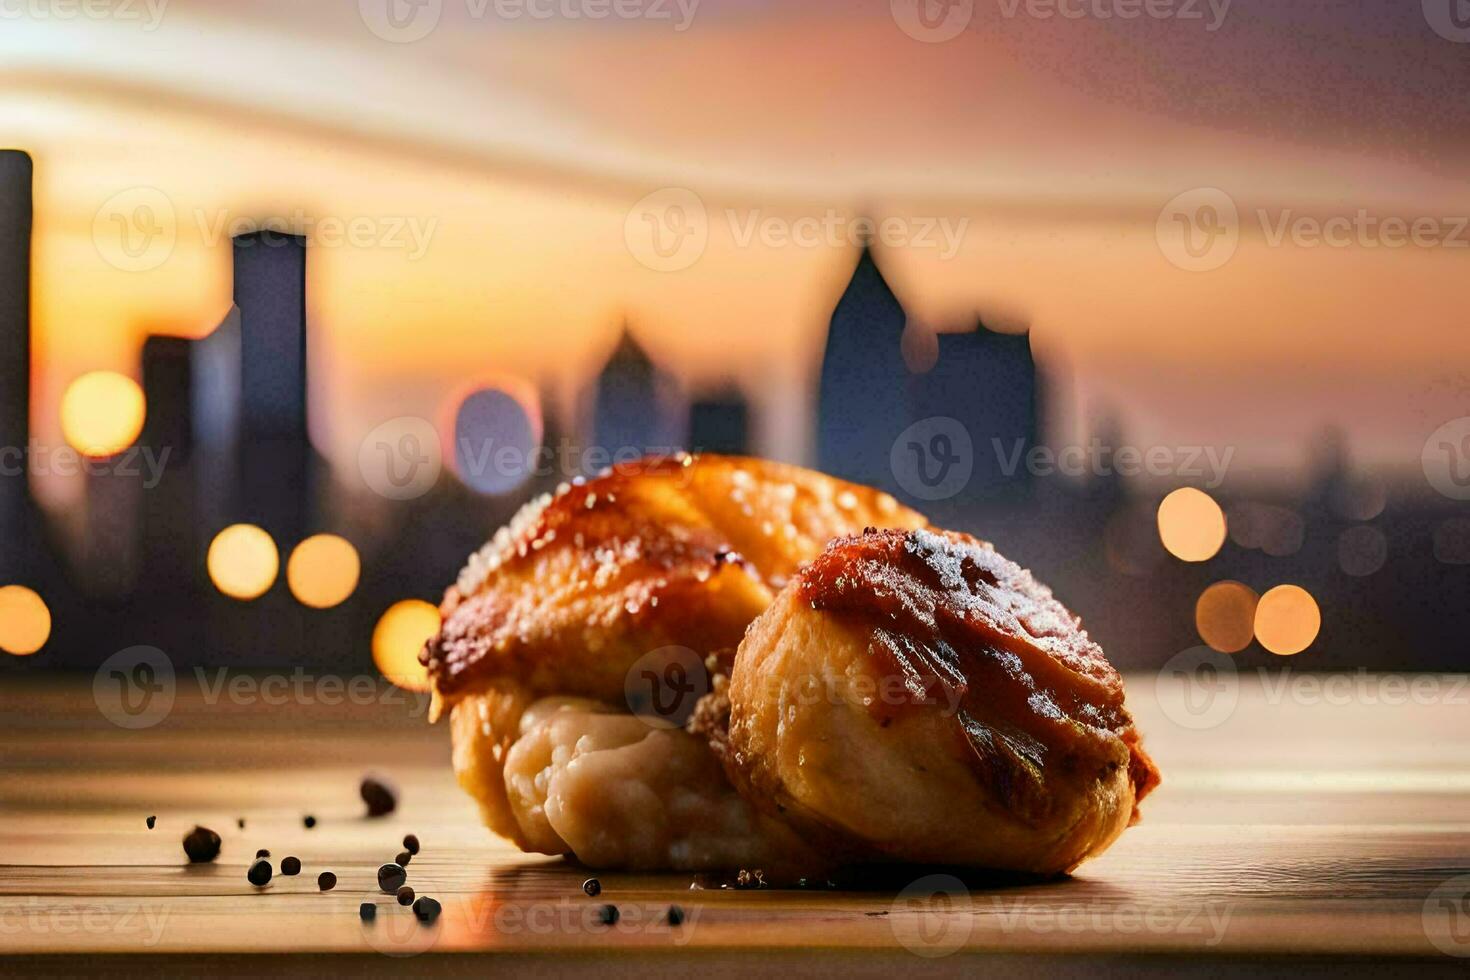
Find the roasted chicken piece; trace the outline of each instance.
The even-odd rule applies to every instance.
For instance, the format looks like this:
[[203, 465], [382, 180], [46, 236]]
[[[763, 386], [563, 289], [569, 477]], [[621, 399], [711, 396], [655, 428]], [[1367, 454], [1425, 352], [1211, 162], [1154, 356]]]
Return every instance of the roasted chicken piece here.
[[728, 732], [703, 720], [731, 778], [745, 799], [789, 824], [821, 853], [846, 860], [957, 864], [1040, 873], [1064, 872], [1107, 847], [1137, 817], [1137, 804], [1159, 781], [1124, 705], [1122, 680], [1074, 617], [1027, 572], [969, 535], [923, 529], [872, 531], [837, 541], [796, 577], [752, 626], [736, 654], [730, 681]]
[[[635, 663], [662, 650], [717, 654], [713, 672], [724, 671], [746, 628], [793, 575], [834, 537], [872, 526], [920, 527], [925, 519], [884, 494], [793, 466], [757, 460], [703, 455], [639, 461], [530, 504], [470, 561], [442, 602], [443, 626], [423, 652], [434, 688], [434, 715], [450, 709], [455, 771], [491, 829], [530, 851], [575, 853], [586, 862], [643, 867], [720, 868], [736, 862], [736, 854], [772, 865], [802, 849], [790, 831], [754, 810], [734, 792], [701, 738], [643, 722], [630, 712], [626, 683]], [[596, 826], [632, 826], [649, 820], [644, 841], [593, 839]]]

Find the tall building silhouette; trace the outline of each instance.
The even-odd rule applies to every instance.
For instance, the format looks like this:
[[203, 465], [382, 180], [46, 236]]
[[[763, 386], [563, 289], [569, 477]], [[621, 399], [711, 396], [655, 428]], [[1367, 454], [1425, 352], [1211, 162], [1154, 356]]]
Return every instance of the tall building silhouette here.
[[911, 369], [902, 354], [907, 315], [876, 265], [871, 251], [865, 249], [831, 319], [821, 371], [818, 417], [818, 465], [829, 473], [901, 493], [889, 457], [899, 436], [914, 423], [936, 417], [952, 418], [963, 424], [973, 445], [973, 474], [961, 497], [984, 500], [1028, 490], [1031, 480], [1024, 465], [1010, 466], [1013, 458], [1024, 464], [1024, 454], [1037, 444], [1039, 397], [1037, 373], [1028, 334], [1013, 335], [994, 332], [980, 323], [970, 332], [938, 334], [927, 338], [938, 352], [931, 365]]
[[1021, 493], [1031, 486], [1031, 473], [1024, 464], [1025, 454], [1038, 444], [1038, 405], [1037, 372], [1028, 335], [996, 333], [978, 321], [974, 331], [937, 334], [938, 356], [930, 370], [910, 376], [907, 386], [907, 407], [912, 420], [943, 416], [959, 420], [969, 432], [974, 451], [974, 467], [967, 493], [988, 497]]
[[900, 345], [905, 323], [905, 312], [875, 263], [871, 250], [863, 249], [853, 275], [831, 317], [820, 374], [818, 406], [818, 465], [824, 472], [862, 483], [893, 489], [894, 479], [890, 465], [890, 448], [898, 436], [908, 426], [905, 387], [908, 377]]
[[696, 399], [690, 407], [690, 431], [688, 448], [693, 451], [747, 456], [750, 452], [748, 401], [738, 389], [731, 389]]
[[667, 452], [685, 444], [684, 426], [676, 410], [678, 399], [677, 385], [652, 359], [625, 326], [617, 345], [597, 377], [594, 388], [591, 425], [592, 445], [605, 454], [640, 452]]
[[32, 163], [27, 153], [0, 149], [0, 455], [0, 534], [10, 545], [0, 549], [0, 585], [16, 580], [23, 571], [30, 548], [30, 534], [27, 449], [30, 435], [30, 247], [32, 216]]

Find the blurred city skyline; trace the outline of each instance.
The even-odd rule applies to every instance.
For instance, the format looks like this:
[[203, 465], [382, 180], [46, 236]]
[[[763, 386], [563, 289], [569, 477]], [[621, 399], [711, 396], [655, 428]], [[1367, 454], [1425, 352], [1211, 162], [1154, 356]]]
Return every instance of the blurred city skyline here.
[[[815, 381], [828, 314], [851, 274], [862, 218], [896, 221], [896, 240], [876, 252], [911, 321], [934, 329], [1029, 328], [1039, 363], [1068, 380], [1043, 439], [1084, 442], [1104, 416], [1134, 445], [1235, 447], [1231, 478], [1305, 482], [1315, 434], [1335, 425], [1359, 464], [1412, 473], [1427, 435], [1463, 410], [1470, 337], [1461, 327], [1463, 174], [1470, 108], [1452, 96], [1468, 48], [1441, 34], [1419, 5], [1370, 10], [1238, 1], [1203, 19], [1036, 16], [1033, 5], [976, 5], [962, 33], [940, 44], [915, 38], [889, 3], [784, 5], [703, 1], [686, 25], [647, 16], [624, 21], [500, 16], [497, 6], [439, 3], [435, 28], [412, 44], [383, 39], [375, 5], [171, 2], [98, 19], [21, 12], [0, 37], [0, 141], [36, 158], [33, 429], [42, 443], [61, 445], [60, 398], [76, 377], [101, 369], [140, 377], [142, 339], [153, 333], [199, 338], [230, 311], [230, 235], [266, 224], [309, 233], [311, 359], [332, 365], [312, 375], [312, 441], [340, 472], [349, 472], [365, 435], [393, 416], [443, 417], [448, 396], [488, 377], [511, 376], [570, 400], [614, 349], [625, 320], [654, 359], [693, 393], [739, 385], [751, 403], [752, 445], [780, 459], [814, 460]], [[1172, 202], [1206, 187], [1224, 192], [1239, 236], [1218, 266], [1198, 271], [1166, 241]], [[663, 261], [644, 234], [693, 228], [699, 252]], [[1383, 244], [1382, 222], [1435, 222], [1425, 243]], [[1322, 222], [1348, 219], [1346, 245], [1322, 240]], [[59, 504], [76, 490], [39, 487]]]

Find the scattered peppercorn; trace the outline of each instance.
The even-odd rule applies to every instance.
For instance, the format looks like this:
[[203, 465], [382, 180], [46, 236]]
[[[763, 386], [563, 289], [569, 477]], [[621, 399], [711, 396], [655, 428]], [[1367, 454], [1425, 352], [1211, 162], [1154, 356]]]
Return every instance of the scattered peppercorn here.
[[685, 916], [684, 910], [679, 905], [671, 905], [667, 914], [667, 921], [669, 925], [675, 927], [680, 926], [684, 922]]
[[405, 884], [407, 877], [406, 870], [400, 865], [395, 863], [381, 865], [377, 873], [377, 879], [381, 890], [387, 894], [393, 894]]
[[253, 862], [247, 873], [247, 878], [250, 883], [258, 887], [262, 887], [269, 883], [273, 874], [271, 863], [263, 857]]
[[255, 856], [257, 859], [264, 858], [269, 858], [271, 855], [270, 850], [261, 848], [257, 850]]
[[205, 863], [214, 861], [220, 852], [221, 840], [218, 834], [204, 827], [196, 826], [183, 839], [183, 847], [191, 863]]
[[146, 818], [147, 829], [153, 830], [156, 824], [157, 816], [151, 815]]
[[313, 815], [308, 815], [303, 818], [303, 823], [306, 829], [311, 829], [317, 825], [317, 820]]
[[288, 856], [282, 859], [281, 866], [281, 874], [287, 876], [294, 876], [299, 874], [301, 870], [301, 864], [300, 859], [294, 856]]
[[399, 853], [395, 859], [395, 863], [405, 867], [409, 864], [412, 858], [411, 852], [404, 851]]
[[397, 901], [400, 906], [408, 906], [412, 905], [415, 899], [415, 894], [413, 888], [407, 885], [398, 888], [396, 895]]
[[237, 819], [237, 825], [238, 829], [245, 829], [246, 823], [245, 818], [241, 817]]
[[620, 918], [620, 913], [617, 907], [611, 904], [607, 904], [602, 906], [599, 910], [598, 917], [600, 923], [609, 926], [616, 924]]
[[584, 893], [590, 897], [595, 897], [601, 894], [601, 885], [599, 880], [595, 878], [590, 878], [585, 880], [582, 886]]
[[328, 891], [333, 889], [337, 883], [337, 878], [335, 874], [329, 871], [324, 871], [318, 877], [318, 886], [320, 891]]
[[370, 922], [376, 919], [376, 905], [369, 902], [362, 902], [359, 907], [359, 916], [362, 921]]
[[393, 785], [381, 777], [369, 776], [363, 778], [360, 784], [360, 794], [367, 806], [367, 816], [378, 817], [392, 813], [397, 805], [397, 792]]
[[439, 916], [442, 910], [439, 902], [432, 898], [426, 897], [419, 897], [412, 906], [413, 913], [420, 922], [428, 924], [434, 922]]
[[411, 854], [416, 855], [420, 850], [420, 842], [416, 835], [409, 833], [403, 839], [403, 847]]

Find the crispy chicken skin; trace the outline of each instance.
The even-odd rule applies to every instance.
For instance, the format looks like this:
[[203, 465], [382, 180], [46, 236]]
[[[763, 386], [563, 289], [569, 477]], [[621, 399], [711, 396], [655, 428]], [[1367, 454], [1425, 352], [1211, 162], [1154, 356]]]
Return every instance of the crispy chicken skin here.
[[833, 543], [792, 581], [750, 629], [735, 658], [729, 689], [729, 729], [713, 741], [741, 795], [788, 822], [824, 852], [854, 860], [950, 863], [1047, 874], [1068, 871], [1108, 846], [1136, 817], [1138, 803], [1159, 781], [1125, 708], [1121, 679], [1073, 616], [1024, 570], [968, 535], [930, 530], [872, 530]]
[[627, 670], [640, 656], [663, 646], [678, 645], [703, 653], [736, 647], [748, 626], [804, 561], [814, 558], [832, 538], [873, 526], [919, 528], [925, 519], [885, 494], [793, 466], [747, 458], [683, 455], [656, 461], [641, 461], [561, 489], [555, 496], [532, 503], [474, 557], [442, 602], [443, 627], [422, 654], [441, 708], [506, 677], [522, 685], [533, 695], [577, 695], [621, 704]]

